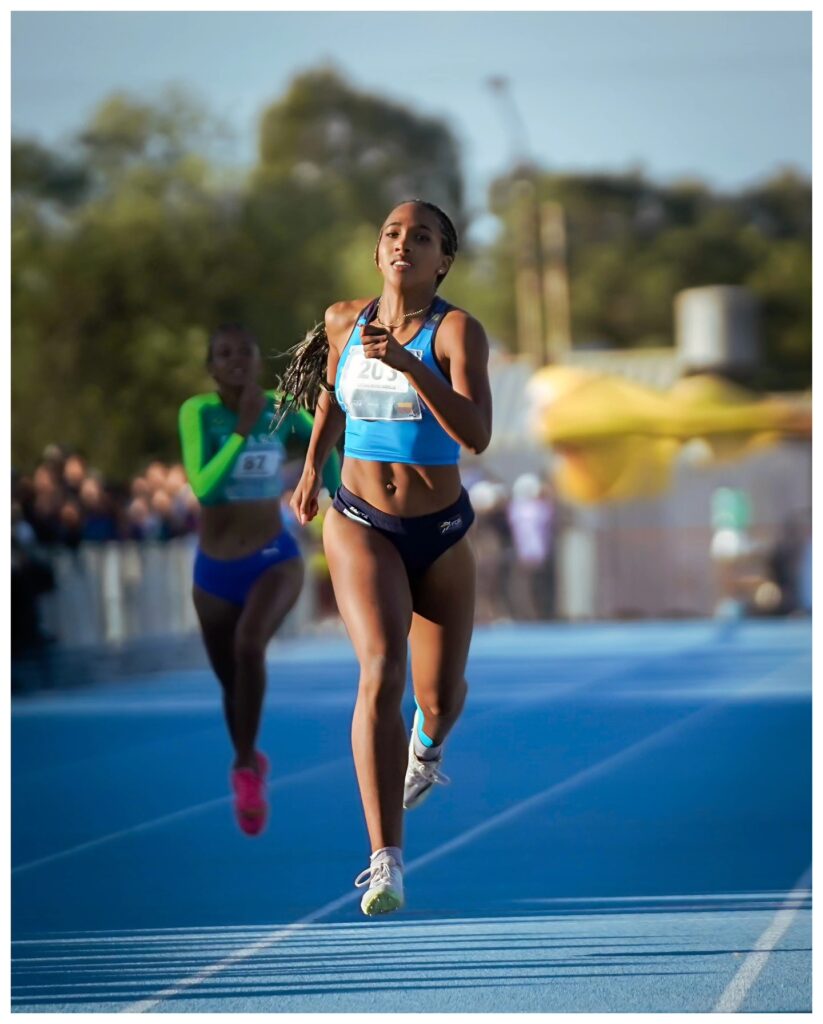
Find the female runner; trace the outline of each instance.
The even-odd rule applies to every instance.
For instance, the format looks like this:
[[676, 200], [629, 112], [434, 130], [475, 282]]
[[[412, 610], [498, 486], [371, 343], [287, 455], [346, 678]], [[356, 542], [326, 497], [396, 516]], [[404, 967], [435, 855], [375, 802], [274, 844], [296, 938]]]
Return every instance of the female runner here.
[[[255, 339], [241, 327], [231, 324], [217, 329], [209, 342], [207, 366], [218, 387], [215, 392], [193, 396], [181, 406], [179, 420], [184, 465], [191, 486], [201, 505], [198, 548], [194, 568], [193, 598], [209, 660], [222, 686], [225, 718], [235, 755], [231, 776], [236, 819], [244, 834], [258, 835], [267, 819], [266, 781], [269, 765], [265, 754], [255, 750], [265, 688], [265, 653], [268, 642], [298, 598], [303, 579], [303, 565], [295, 539], [283, 529], [279, 498], [282, 490], [281, 471], [288, 439], [309, 440], [313, 420], [305, 411], [289, 413], [271, 433], [272, 418], [279, 396], [260, 387], [261, 356]], [[323, 480], [332, 495], [340, 479], [338, 454], [332, 453]]]
[[[360, 905], [367, 916], [392, 911], [404, 905], [402, 846], [403, 810], [418, 806], [436, 783], [448, 781], [439, 769], [444, 741], [461, 712], [467, 690], [464, 674], [473, 626], [475, 564], [466, 533], [475, 517], [457, 468], [460, 446], [479, 453], [489, 444], [492, 419], [487, 339], [480, 323], [436, 294], [457, 253], [457, 236], [449, 217], [433, 204], [416, 200], [396, 206], [382, 225], [374, 258], [384, 280], [380, 299], [337, 302], [327, 310], [324, 329], [309, 337], [291, 367], [289, 393], [300, 392], [300, 379], [322, 364], [316, 357], [327, 341], [327, 358], [304, 470], [290, 503], [300, 523], [315, 516], [321, 469], [345, 427], [343, 480], [324, 522], [324, 544], [336, 598], [361, 668], [352, 728], [353, 754], [372, 852], [369, 866], [354, 883], [367, 888]], [[416, 711], [407, 753], [402, 710], [409, 640]]]

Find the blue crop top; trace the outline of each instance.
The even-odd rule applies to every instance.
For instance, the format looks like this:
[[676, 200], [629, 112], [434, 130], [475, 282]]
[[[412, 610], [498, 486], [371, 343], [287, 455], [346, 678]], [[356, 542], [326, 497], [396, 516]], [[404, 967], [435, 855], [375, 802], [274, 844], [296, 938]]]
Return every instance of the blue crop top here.
[[[346, 415], [344, 457], [369, 461], [406, 463], [420, 465], [453, 465], [459, 461], [460, 446], [443, 428], [404, 375], [376, 359], [366, 359], [362, 350], [362, 328], [372, 320], [376, 299], [361, 313], [339, 360], [335, 384], [337, 402]], [[405, 347], [433, 371], [445, 376], [434, 355], [434, 339], [438, 327], [451, 306], [437, 296], [423, 326]]]

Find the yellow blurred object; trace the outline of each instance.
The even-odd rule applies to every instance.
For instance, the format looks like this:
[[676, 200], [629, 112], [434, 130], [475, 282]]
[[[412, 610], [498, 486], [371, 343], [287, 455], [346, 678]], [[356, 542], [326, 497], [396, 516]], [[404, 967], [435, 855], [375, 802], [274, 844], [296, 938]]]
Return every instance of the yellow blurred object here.
[[330, 578], [330, 573], [328, 567], [328, 563], [322, 550], [316, 551], [309, 555], [307, 564], [311, 576], [316, 579], [326, 579]]
[[673, 460], [679, 446], [678, 442], [668, 439], [651, 439], [640, 436], [631, 435], [597, 443], [578, 445], [558, 445], [555, 449], [558, 459], [554, 480], [561, 494], [569, 500], [588, 503], [650, 497], [665, 491], [670, 482]]
[[654, 433], [649, 427], [666, 414], [666, 402], [662, 394], [620, 378], [571, 367], [547, 367], [536, 372], [527, 386], [527, 396], [531, 403], [533, 428], [537, 438], [547, 444], [592, 442], [621, 435]]
[[619, 377], [570, 366], [546, 367], [533, 374], [526, 391], [531, 406], [530, 423], [534, 436], [558, 455], [555, 482], [562, 496], [574, 501], [592, 503], [648, 497], [661, 493], [669, 486], [673, 464], [682, 448], [686, 460], [698, 466], [733, 461], [774, 444], [787, 436], [808, 437], [811, 432], [810, 403], [795, 403], [783, 398], [761, 397], [716, 375], [702, 374], [681, 379], [666, 392], [655, 391]]
[[681, 437], [723, 435], [737, 435], [741, 438], [760, 433], [808, 435], [811, 430], [811, 411], [784, 398], [772, 397], [764, 398], [721, 377], [710, 374], [701, 374], [680, 379], [666, 394], [666, 400], [671, 403]]

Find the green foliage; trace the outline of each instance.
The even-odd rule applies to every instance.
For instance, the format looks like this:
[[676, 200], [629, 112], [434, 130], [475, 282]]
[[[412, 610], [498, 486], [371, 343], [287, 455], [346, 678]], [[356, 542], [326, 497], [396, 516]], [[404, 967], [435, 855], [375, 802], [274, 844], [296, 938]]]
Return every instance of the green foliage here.
[[[176, 446], [176, 411], [187, 392], [207, 386], [203, 365], [205, 338], [221, 297], [213, 288], [213, 274], [225, 264], [231, 266], [237, 228], [223, 215], [223, 197], [213, 184], [206, 163], [186, 151], [185, 138], [190, 124], [175, 105], [157, 112], [119, 98], [104, 105], [83, 137], [86, 176], [94, 183], [83, 203], [57, 213], [53, 202], [34, 204], [27, 184], [15, 183], [12, 290], [12, 435], [14, 464], [30, 466], [47, 442], [57, 439], [86, 451], [93, 463], [114, 480], [126, 478], [150, 456], [174, 457]], [[237, 280], [225, 282], [226, 291], [236, 292]], [[173, 131], [170, 123], [178, 114], [181, 120]]]
[[177, 410], [186, 396], [212, 386], [204, 366], [207, 334], [222, 321], [242, 321], [257, 335], [265, 358], [267, 385], [284, 366], [278, 357], [299, 340], [335, 299], [380, 292], [372, 254], [379, 224], [396, 199], [415, 191], [444, 204], [459, 222], [461, 186], [456, 143], [445, 125], [353, 90], [332, 73], [320, 72], [300, 77], [282, 100], [272, 105], [261, 121], [261, 161], [247, 176], [232, 183], [204, 155], [224, 130], [189, 95], [170, 90], [156, 104], [123, 94], [112, 96], [96, 111], [67, 154], [52, 153], [31, 142], [15, 142], [13, 150], [12, 397], [13, 464], [30, 468], [48, 442], [56, 439], [82, 450], [111, 480], [126, 480], [150, 458], [177, 459]]
[[[372, 262], [378, 226], [395, 201], [415, 194], [444, 206], [460, 228], [465, 224], [459, 147], [448, 125], [352, 88], [332, 70], [321, 70], [301, 75], [261, 118], [259, 163], [246, 174], [231, 176], [208, 155], [225, 131], [191, 96], [172, 90], [153, 103], [119, 93], [102, 104], [73, 144], [58, 152], [21, 138], [12, 142], [12, 456], [15, 467], [30, 468], [51, 440], [79, 448], [112, 481], [125, 481], [151, 458], [178, 459], [177, 410], [186, 396], [211, 387], [204, 363], [208, 333], [222, 321], [242, 321], [257, 335], [266, 360], [266, 384], [284, 367], [280, 358], [336, 299], [377, 295], [381, 282]], [[806, 386], [810, 381], [811, 323], [811, 231], [809, 183], [787, 174], [735, 198], [715, 196], [698, 182], [660, 188], [635, 175], [579, 177], [535, 175], [537, 197], [561, 202], [567, 218], [574, 340], [627, 345], [659, 344], [672, 335], [672, 302], [678, 290], [701, 283], [747, 284], [762, 300], [766, 338], [763, 382], [771, 386]], [[444, 296], [478, 316], [490, 335], [514, 347], [517, 244], [512, 182], [503, 178], [491, 190], [490, 205], [504, 226], [498, 241], [482, 249], [463, 244], [442, 289]]]
[[52, 152], [35, 141], [23, 139], [13, 139], [11, 145], [11, 177], [13, 194], [20, 200], [24, 198], [48, 200], [64, 205], [71, 205], [84, 197], [90, 184], [90, 179], [87, 168], [80, 162]]
[[285, 97], [266, 111], [261, 124], [260, 154], [262, 167], [314, 189], [335, 195], [342, 215], [353, 222], [380, 223], [391, 206], [404, 199], [419, 195], [453, 212], [459, 221], [462, 203], [462, 184], [458, 146], [448, 127], [438, 120], [419, 116], [404, 107], [352, 89], [341, 77], [331, 69], [308, 72], [295, 79]]
[[[748, 286], [761, 301], [764, 355], [757, 385], [770, 388], [809, 387], [811, 382], [811, 184], [788, 172], [734, 198], [715, 194], [698, 182], [659, 187], [634, 174], [619, 176], [533, 175], [537, 202], [549, 200], [561, 203], [566, 219], [573, 344], [637, 347], [670, 343], [673, 336], [673, 302], [677, 293], [684, 288], [720, 284]], [[493, 256], [501, 276], [510, 273], [518, 231], [514, 181], [508, 178], [497, 181], [491, 191], [492, 206], [506, 227]], [[501, 326], [500, 336], [514, 349], [515, 318]]]

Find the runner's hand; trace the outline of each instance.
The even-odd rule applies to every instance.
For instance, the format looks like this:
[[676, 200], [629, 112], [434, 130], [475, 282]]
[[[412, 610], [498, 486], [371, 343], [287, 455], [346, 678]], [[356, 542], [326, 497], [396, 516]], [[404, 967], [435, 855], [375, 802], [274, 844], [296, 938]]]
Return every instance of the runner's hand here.
[[402, 373], [406, 371], [413, 364], [414, 358], [394, 337], [388, 329], [375, 325], [368, 325], [363, 328], [361, 335], [364, 355], [368, 359], [378, 359], [388, 366]]
[[265, 408], [266, 400], [265, 392], [256, 381], [250, 381], [243, 387], [238, 406], [238, 417], [236, 427], [236, 432], [247, 436], [251, 431]]
[[319, 511], [318, 498], [321, 482], [317, 473], [313, 466], [307, 464], [295, 489], [289, 504], [298, 522], [302, 527], [315, 518]]

